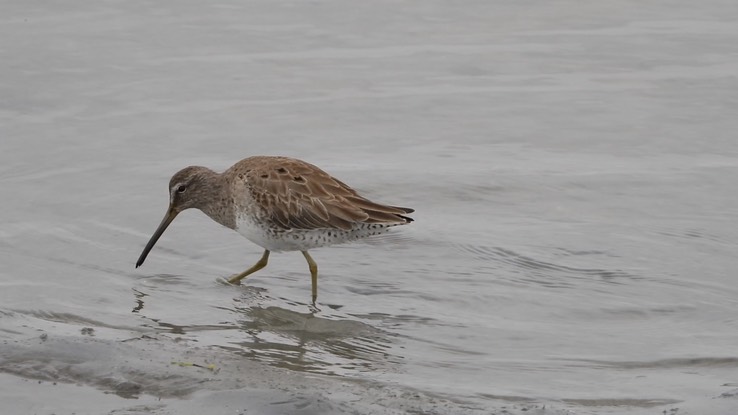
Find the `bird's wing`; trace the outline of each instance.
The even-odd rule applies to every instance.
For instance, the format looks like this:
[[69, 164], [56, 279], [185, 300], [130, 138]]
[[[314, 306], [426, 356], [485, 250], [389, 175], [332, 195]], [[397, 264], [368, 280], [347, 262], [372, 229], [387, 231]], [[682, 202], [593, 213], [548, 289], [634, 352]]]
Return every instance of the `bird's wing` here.
[[413, 212], [413, 209], [383, 205], [369, 201], [347, 185], [312, 164], [289, 158], [264, 157], [253, 162], [245, 174], [253, 198], [270, 218], [272, 222], [285, 229], [335, 229], [350, 230], [356, 223], [399, 224], [413, 220], [402, 215]]

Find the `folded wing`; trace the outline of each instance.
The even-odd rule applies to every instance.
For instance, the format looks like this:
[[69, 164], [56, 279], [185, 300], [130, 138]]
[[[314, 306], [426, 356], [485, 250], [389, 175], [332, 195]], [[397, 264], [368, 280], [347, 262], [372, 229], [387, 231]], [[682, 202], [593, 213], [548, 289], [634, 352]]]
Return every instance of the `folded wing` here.
[[414, 209], [379, 204], [364, 198], [346, 184], [328, 174], [314, 165], [295, 159], [283, 157], [256, 157], [251, 159], [250, 168], [246, 173], [254, 200], [269, 214], [272, 222], [285, 229], [336, 229], [349, 230], [358, 224], [399, 225], [413, 221], [406, 214], [412, 213]]

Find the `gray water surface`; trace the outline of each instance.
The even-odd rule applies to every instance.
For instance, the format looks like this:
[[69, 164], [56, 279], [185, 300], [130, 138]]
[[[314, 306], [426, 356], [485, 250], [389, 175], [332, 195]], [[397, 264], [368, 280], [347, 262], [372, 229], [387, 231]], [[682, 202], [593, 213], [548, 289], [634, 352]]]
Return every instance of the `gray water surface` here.
[[[4, 413], [31, 414], [403, 414], [732, 414], [738, 412], [738, 227], [738, 3], [727, 1], [686, 2], [376, 1], [189, 1], [0, 2], [0, 399]], [[133, 265], [166, 210], [168, 180], [179, 168], [194, 164], [223, 170], [244, 157], [261, 154], [289, 155], [315, 163], [376, 201], [415, 208], [415, 222], [383, 238], [312, 251], [320, 269], [318, 311], [310, 310], [310, 275], [300, 253], [273, 254], [268, 267], [234, 288], [217, 280], [248, 268], [261, 256], [261, 249], [197, 211], [181, 213], [139, 269]]]

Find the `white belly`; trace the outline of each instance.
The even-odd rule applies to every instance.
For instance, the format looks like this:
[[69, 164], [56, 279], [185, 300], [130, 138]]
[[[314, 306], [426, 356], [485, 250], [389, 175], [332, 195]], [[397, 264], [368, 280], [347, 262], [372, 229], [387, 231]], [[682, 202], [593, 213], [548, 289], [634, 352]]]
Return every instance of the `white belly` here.
[[265, 227], [248, 216], [237, 218], [236, 225], [236, 231], [247, 239], [265, 249], [276, 252], [285, 251], [304, 251], [329, 245], [338, 244], [386, 232], [388, 227], [373, 227], [362, 224], [351, 230], [320, 229], [308, 230], [273, 230]]

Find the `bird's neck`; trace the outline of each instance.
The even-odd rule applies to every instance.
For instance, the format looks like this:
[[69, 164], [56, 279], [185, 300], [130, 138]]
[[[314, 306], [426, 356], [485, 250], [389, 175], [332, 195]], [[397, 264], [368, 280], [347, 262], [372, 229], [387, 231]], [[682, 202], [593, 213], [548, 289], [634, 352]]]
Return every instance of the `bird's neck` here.
[[204, 176], [203, 185], [208, 195], [205, 203], [197, 207], [213, 220], [228, 228], [235, 229], [236, 225], [234, 208], [232, 202], [231, 186], [229, 186], [223, 175], [209, 171], [206, 178]]

